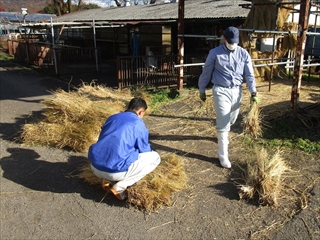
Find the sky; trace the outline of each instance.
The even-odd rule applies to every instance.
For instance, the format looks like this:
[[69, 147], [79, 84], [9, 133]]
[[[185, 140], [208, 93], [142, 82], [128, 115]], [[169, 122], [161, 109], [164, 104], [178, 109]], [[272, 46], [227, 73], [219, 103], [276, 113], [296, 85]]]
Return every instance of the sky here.
[[[93, 3], [91, 4], [96, 4], [101, 7], [109, 7], [109, 5], [114, 6], [116, 6], [115, 2], [112, 0], [83, 0], [84, 3], [88, 4]], [[164, 2], [170, 2], [170, 0], [164, 0]], [[125, 0], [121, 0], [124, 2], [125, 2]]]
[[109, 7], [109, 2], [114, 2], [110, 0], [83, 0], [84, 3], [88, 4], [92, 3], [90, 4], [95, 4], [101, 7]]

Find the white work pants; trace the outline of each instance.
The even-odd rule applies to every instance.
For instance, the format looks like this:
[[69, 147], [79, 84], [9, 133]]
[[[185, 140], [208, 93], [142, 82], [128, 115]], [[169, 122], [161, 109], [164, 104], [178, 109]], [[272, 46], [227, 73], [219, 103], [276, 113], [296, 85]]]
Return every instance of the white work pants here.
[[214, 106], [216, 114], [216, 130], [220, 132], [230, 132], [230, 126], [235, 123], [239, 113], [240, 105], [242, 97], [242, 87], [240, 86], [232, 88], [227, 88], [219, 86], [213, 86], [212, 90], [213, 96]]
[[112, 186], [116, 191], [120, 193], [126, 190], [126, 188], [132, 185], [154, 170], [160, 163], [161, 159], [158, 153], [154, 151], [150, 152], [140, 153], [137, 160], [131, 164], [127, 172], [111, 173], [101, 171], [95, 168], [91, 164], [91, 168], [93, 172], [97, 177], [106, 179], [108, 181], [117, 183]]

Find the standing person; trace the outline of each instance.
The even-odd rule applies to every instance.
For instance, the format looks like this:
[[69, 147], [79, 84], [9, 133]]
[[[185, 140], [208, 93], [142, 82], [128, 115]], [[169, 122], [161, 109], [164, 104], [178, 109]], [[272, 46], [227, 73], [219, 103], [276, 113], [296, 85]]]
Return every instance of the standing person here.
[[231, 164], [228, 157], [228, 133], [230, 130], [230, 126], [234, 124], [239, 113], [239, 110], [242, 97], [242, 88], [243, 78], [245, 78], [248, 88], [251, 94], [251, 101], [259, 102], [256, 93], [256, 83], [254, 77], [254, 73], [250, 55], [246, 50], [238, 46], [239, 40], [239, 30], [234, 27], [229, 27], [224, 30], [224, 44], [221, 45], [211, 50], [210, 51], [205, 62], [202, 73], [199, 78], [198, 85], [200, 93], [200, 99], [204, 101], [206, 100], [206, 96], [205, 92], [207, 84], [211, 81], [214, 84], [212, 89], [214, 106], [216, 113], [216, 126], [218, 142], [218, 154], [221, 166], [227, 168], [231, 168]]
[[132, 185], [154, 170], [159, 164], [161, 160], [159, 154], [151, 149], [149, 142], [149, 133], [142, 119], [147, 108], [146, 100], [139, 98], [133, 98], [130, 102], [126, 111], [112, 115], [106, 121], [101, 131], [98, 141], [89, 147], [88, 157], [91, 163], [91, 169], [96, 176], [104, 179], [102, 187], [111, 192], [120, 200], [124, 200], [127, 196], [126, 191], [127, 187]]

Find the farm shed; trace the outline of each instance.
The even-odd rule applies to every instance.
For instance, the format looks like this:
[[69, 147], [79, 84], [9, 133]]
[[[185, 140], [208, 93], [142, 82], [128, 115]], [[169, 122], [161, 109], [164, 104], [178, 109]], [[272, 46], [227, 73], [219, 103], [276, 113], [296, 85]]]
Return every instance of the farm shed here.
[[[171, 85], [176, 83], [178, 73], [175, 67], [179, 62], [178, 42], [179, 38], [178, 29], [179, 22], [178, 9], [178, 3], [167, 3], [165, 4], [141, 5], [127, 7], [95, 9], [69, 14], [59, 17], [53, 18], [50, 23], [46, 22], [32, 25], [33, 28], [47, 28], [49, 33], [45, 44], [39, 58], [32, 61], [38, 64], [47, 63], [49, 67], [54, 65], [56, 74], [69, 74], [92, 71], [100, 73], [109, 69], [113, 74], [107, 74], [109, 79], [116, 79], [112, 84], [121, 87], [146, 84], [155, 86], [166, 85]], [[269, 37], [268, 42], [260, 41], [260, 45], [244, 46], [249, 49], [277, 51], [277, 44], [273, 38], [280, 36], [280, 40], [287, 32], [277, 30], [277, 9], [283, 8], [289, 4], [297, 6], [298, 2], [283, 1], [282, 5], [273, 1], [262, 2], [240, 1], [212, 1], [208, 2], [201, 0], [187, 1], [185, 3], [183, 20], [184, 28], [183, 36], [184, 40], [184, 82], [188, 82], [188, 78], [196, 80], [201, 72], [201, 67], [209, 50], [220, 44], [219, 38], [223, 29], [231, 25], [242, 27], [243, 46], [246, 38], [251, 39], [249, 44], [253, 43], [259, 32], [265, 32]], [[275, 10], [273, 18], [269, 17], [266, 21], [270, 23], [268, 29], [258, 27], [247, 23], [250, 14], [264, 4]], [[277, 57], [277, 56], [272, 56], [272, 64]], [[299, 14], [298, 10], [291, 9], [291, 11]], [[36, 45], [44, 45], [41, 41]], [[272, 72], [265, 74], [272, 76]], [[116, 73], [110, 69], [116, 69]]]
[[[47, 37], [46, 46], [50, 59], [46, 59], [47, 54], [41, 54], [40, 60], [32, 59], [35, 63], [39, 62], [48, 66], [56, 65], [56, 74], [72, 74], [72, 72], [87, 71], [101, 72], [112, 67], [117, 69], [116, 76], [119, 88], [134, 84], [170, 85], [176, 83], [177, 73], [173, 66], [178, 63], [178, 38], [177, 34], [178, 22], [178, 3], [163, 3], [165, 4], [139, 5], [127, 7], [94, 9], [75, 13], [53, 18], [51, 22], [45, 22], [34, 24], [25, 24], [29, 27], [36, 28], [47, 28], [49, 33]], [[203, 62], [209, 49], [221, 43], [219, 37], [225, 27], [232, 25], [237, 26], [244, 22], [249, 10], [238, 5], [246, 1], [234, 1], [230, 0], [220, 1], [193, 0], [185, 2], [184, 23], [184, 33], [192, 35], [203, 35], [197, 38], [185, 37], [185, 63]], [[187, 67], [186, 79], [195, 77], [201, 71], [201, 67]], [[57, 64], [54, 64], [54, 54], [49, 54], [53, 48], [56, 53]], [[40, 40], [36, 45], [45, 45]]]

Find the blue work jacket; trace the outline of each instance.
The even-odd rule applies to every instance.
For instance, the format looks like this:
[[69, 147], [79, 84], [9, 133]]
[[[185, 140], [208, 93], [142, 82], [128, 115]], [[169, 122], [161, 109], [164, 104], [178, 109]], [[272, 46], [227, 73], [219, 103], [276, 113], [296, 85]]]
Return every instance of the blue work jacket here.
[[98, 141], [89, 147], [88, 157], [92, 165], [98, 170], [111, 173], [126, 172], [131, 164], [138, 159], [138, 154], [151, 151], [151, 148], [149, 142], [149, 133], [142, 119], [138, 117], [136, 113], [131, 111], [126, 111], [110, 116], [106, 121], [100, 133]]

